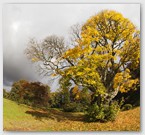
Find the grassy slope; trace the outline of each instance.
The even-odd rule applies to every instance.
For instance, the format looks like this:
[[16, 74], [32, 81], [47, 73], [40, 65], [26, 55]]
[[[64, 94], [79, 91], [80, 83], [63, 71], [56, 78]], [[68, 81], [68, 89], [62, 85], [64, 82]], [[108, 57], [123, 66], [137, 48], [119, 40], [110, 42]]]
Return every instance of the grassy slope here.
[[120, 131], [120, 130], [127, 131], [125, 130], [139, 131], [140, 129], [140, 109], [139, 107], [132, 110], [127, 111], [123, 112], [120, 112], [117, 118], [114, 122], [100, 123], [96, 122], [92, 123], [85, 123], [82, 121], [83, 117], [83, 113], [65, 113], [55, 109], [51, 109], [47, 112], [45, 112], [41, 110], [34, 110], [24, 105], [19, 105], [12, 101], [5, 99], [4, 100], [4, 130], [9, 131], [16, 131], [14, 130], [21, 131], [101, 131], [115, 130]]

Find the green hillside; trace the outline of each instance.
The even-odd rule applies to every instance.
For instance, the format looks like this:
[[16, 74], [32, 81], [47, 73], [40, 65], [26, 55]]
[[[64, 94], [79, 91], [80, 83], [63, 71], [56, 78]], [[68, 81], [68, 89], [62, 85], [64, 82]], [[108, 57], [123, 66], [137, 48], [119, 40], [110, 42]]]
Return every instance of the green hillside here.
[[4, 130], [7, 131], [95, 131], [102, 130], [100, 131], [117, 130], [124, 130], [139, 131], [140, 129], [140, 107], [138, 107], [132, 110], [121, 112], [119, 114], [114, 122], [101, 123], [97, 122], [87, 123], [83, 122], [83, 114], [81, 113], [65, 113], [59, 110], [55, 109], [51, 109], [48, 111], [44, 111], [39, 109], [35, 110], [25, 105], [19, 105], [16, 103], [7, 99], [4, 99]]

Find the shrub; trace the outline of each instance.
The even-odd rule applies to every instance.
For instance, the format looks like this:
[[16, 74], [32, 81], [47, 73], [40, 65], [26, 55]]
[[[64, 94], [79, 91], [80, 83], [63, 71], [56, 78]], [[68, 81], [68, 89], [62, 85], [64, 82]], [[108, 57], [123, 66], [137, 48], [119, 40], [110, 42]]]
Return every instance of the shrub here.
[[68, 103], [63, 106], [63, 110], [66, 112], [75, 112], [76, 110], [77, 105], [74, 101], [73, 103]]
[[[97, 104], [94, 104], [89, 107], [88, 108], [86, 114], [86, 118], [85, 116], [86, 120], [86, 121], [91, 122], [93, 122], [99, 119], [99, 117], [105, 117], [104, 116], [104, 114], [102, 114], [102, 110], [101, 109]], [[102, 115], [103, 116], [101, 116], [101, 115]]]
[[85, 107], [82, 103], [72, 102], [70, 103], [66, 103], [68, 104], [63, 105], [63, 107], [62, 107], [65, 112], [84, 112], [86, 109], [86, 105]]
[[122, 108], [121, 110], [124, 111], [132, 109], [132, 105], [130, 104], [125, 104]]
[[119, 112], [120, 108], [121, 107], [117, 104], [119, 103], [115, 101], [113, 102], [112, 103], [112, 104], [106, 108], [105, 112], [106, 118], [105, 116], [106, 121], [114, 121], [116, 117], [118, 112]]
[[90, 122], [94, 122], [98, 121], [103, 122], [110, 121], [114, 121], [118, 112], [119, 112], [120, 108], [117, 102], [112, 102], [111, 105], [103, 105], [99, 106], [96, 104], [91, 105], [87, 110], [85, 117], [86, 121]]
[[84, 112], [86, 109], [87, 107], [88, 106], [81, 103], [76, 103], [76, 107], [75, 112]]
[[50, 94], [50, 97], [48, 102], [49, 102], [51, 108], [61, 108], [62, 106], [62, 93], [60, 92], [54, 92]]

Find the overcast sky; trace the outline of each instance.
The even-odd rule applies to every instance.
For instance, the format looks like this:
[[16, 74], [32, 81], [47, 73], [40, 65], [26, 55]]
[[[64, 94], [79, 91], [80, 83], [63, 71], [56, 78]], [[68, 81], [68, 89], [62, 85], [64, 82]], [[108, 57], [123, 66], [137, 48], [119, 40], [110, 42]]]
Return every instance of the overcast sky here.
[[[93, 15], [94, 15], [102, 10], [108, 9], [117, 11], [123, 14], [127, 18], [128, 18], [135, 24], [138, 29], [140, 29], [140, 4], [6, 4], [3, 8], [3, 58], [4, 62], [3, 65], [4, 69], [3, 80], [3, 84], [5, 89], [9, 90], [13, 82], [21, 79], [25, 79], [33, 81], [40, 81], [46, 84], [49, 84], [48, 78], [40, 77], [36, 71], [36, 67], [29, 62], [24, 54], [24, 51], [30, 38], [34, 37], [39, 40], [41, 40], [48, 36], [53, 34], [67, 38], [70, 26], [77, 23], [83, 23]], [[52, 84], [51, 90], [55, 90], [57, 86], [57, 81]]]

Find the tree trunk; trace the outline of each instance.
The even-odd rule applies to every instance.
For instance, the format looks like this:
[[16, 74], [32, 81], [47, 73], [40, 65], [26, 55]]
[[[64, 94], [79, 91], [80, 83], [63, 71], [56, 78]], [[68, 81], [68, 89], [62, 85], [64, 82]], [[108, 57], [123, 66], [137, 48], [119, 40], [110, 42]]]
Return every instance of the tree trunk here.
[[120, 84], [117, 88], [112, 91], [108, 91], [107, 96], [106, 94], [105, 101], [104, 99], [105, 104], [110, 104], [110, 103], [117, 95], [119, 91], [120, 87]]

